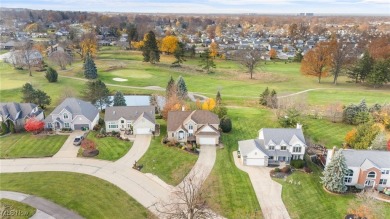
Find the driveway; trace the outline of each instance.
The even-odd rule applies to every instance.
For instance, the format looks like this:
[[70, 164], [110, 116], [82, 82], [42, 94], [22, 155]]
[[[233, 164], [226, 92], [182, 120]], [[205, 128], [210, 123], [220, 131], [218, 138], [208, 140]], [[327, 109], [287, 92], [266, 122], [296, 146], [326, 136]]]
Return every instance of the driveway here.
[[22, 193], [7, 191], [0, 191], [0, 198], [4, 198], [20, 202], [31, 206], [37, 209], [36, 213], [30, 218], [35, 218], [40, 219], [45, 218], [56, 219], [54, 218], [61, 219], [69, 218], [76, 219], [82, 219], [82, 217], [75, 213], [50, 201], [39, 197]]
[[82, 131], [76, 130], [71, 133], [70, 134], [68, 138], [60, 149], [53, 157], [54, 158], [73, 158], [77, 157], [78, 149], [79, 151], [80, 146], [75, 146], [74, 147], [73, 142], [76, 136], [80, 136], [84, 135], [84, 132]]
[[128, 168], [132, 168], [136, 160], [137, 161], [141, 159], [141, 158], [148, 149], [151, 141], [152, 135], [136, 135], [133, 145], [127, 154], [115, 162], [115, 164], [119, 164], [120, 165], [125, 166]]
[[282, 185], [272, 180], [270, 176], [269, 172], [272, 168], [264, 167], [256, 167], [246, 166], [242, 165], [241, 160], [237, 156], [237, 152], [234, 150], [233, 154], [235, 165], [240, 169], [248, 173], [257, 198], [260, 204], [261, 210], [265, 219], [289, 219], [290, 217], [281, 197], [282, 191]]

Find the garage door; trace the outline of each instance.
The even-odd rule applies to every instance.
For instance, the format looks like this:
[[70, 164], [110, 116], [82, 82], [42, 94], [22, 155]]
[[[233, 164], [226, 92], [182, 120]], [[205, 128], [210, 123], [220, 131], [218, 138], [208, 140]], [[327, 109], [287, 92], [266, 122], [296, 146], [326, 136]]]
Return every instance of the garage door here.
[[260, 158], [254, 159], [250, 159], [247, 158], [244, 160], [244, 164], [250, 166], [264, 166], [264, 159]]
[[74, 124], [74, 129], [77, 130], [82, 130], [80, 129], [84, 128], [88, 129], [89, 127], [89, 125], [87, 124]]
[[199, 140], [199, 144], [202, 145], [215, 145], [216, 143], [216, 138], [212, 138], [208, 137], [210, 138], [204, 137], [200, 137]]
[[137, 128], [135, 131], [136, 136], [138, 134], [151, 134], [150, 128]]

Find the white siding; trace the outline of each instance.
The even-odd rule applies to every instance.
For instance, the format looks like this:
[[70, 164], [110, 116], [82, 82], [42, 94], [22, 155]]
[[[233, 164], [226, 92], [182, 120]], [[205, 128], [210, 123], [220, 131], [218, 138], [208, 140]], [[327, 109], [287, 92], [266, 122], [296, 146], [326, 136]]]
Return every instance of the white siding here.
[[[72, 129], [74, 129], [74, 125], [77, 124], [87, 124], [89, 125], [89, 129], [93, 129], [93, 127], [91, 127], [91, 123], [86, 117], [82, 115], [79, 115], [75, 117], [73, 121], [70, 121], [71, 125], [70, 123]], [[63, 122], [68, 122], [67, 120]]]

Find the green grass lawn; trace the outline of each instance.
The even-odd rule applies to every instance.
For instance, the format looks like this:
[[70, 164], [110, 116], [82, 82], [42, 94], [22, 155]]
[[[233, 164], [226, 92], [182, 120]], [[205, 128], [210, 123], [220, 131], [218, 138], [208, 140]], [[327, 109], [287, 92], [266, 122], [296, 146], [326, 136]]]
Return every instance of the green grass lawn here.
[[[12, 200], [3, 198], [1, 199], [0, 200], [0, 207], [2, 210], [1, 214], [1, 218], [20, 219], [27, 219], [31, 217], [36, 213], [36, 209], [26, 204]], [[18, 214], [14, 215], [16, 212], [18, 212]], [[6, 215], [10, 213], [9, 217]]]
[[[327, 193], [323, 188], [320, 182], [321, 171], [318, 167], [311, 163], [310, 166], [314, 172], [312, 174], [308, 174], [300, 172], [295, 172], [287, 178], [287, 182], [279, 179], [277, 181], [283, 185], [282, 197], [289, 213], [292, 218], [321, 218], [325, 219], [344, 218], [347, 213], [350, 203], [355, 199], [355, 195], [351, 194], [343, 195], [336, 195]], [[386, 204], [379, 202], [377, 204], [382, 206], [384, 215], [390, 215], [390, 204]], [[298, 185], [287, 183], [291, 179], [296, 182], [300, 181], [302, 185]]]
[[99, 155], [95, 157], [99, 159], [114, 161], [117, 160], [123, 156], [128, 152], [132, 145], [132, 142], [128, 141], [121, 140], [115, 137], [96, 138], [96, 134], [98, 134], [99, 133], [95, 131], [91, 131], [86, 138], [95, 142], [98, 150], [99, 150]]
[[108, 182], [95, 177], [77, 173], [59, 172], [36, 172], [32, 173], [14, 173], [0, 174], [1, 180], [0, 190], [4, 190], [15, 191], [38, 196], [52, 201], [64, 207], [74, 211], [86, 218], [132, 218], [136, 219], [143, 218], [147, 218], [150, 213], [142, 206], [125, 192], [114, 185]]
[[152, 138], [151, 144], [149, 148], [142, 158], [138, 162], [139, 164], [143, 164], [144, 166], [141, 171], [145, 173], [151, 173], [157, 176], [168, 184], [175, 185], [179, 184], [182, 180], [190, 171], [197, 160], [198, 156], [187, 152], [180, 149], [176, 147], [170, 147], [166, 146], [161, 143], [162, 138], [164, 138], [166, 134], [166, 122], [160, 119], [156, 121], [160, 124], [161, 131], [160, 136]]
[[67, 135], [40, 136], [33, 135], [29, 133], [16, 133], [11, 135], [0, 138], [0, 158], [10, 158], [33, 157], [44, 157], [53, 156], [62, 146], [68, 137]]

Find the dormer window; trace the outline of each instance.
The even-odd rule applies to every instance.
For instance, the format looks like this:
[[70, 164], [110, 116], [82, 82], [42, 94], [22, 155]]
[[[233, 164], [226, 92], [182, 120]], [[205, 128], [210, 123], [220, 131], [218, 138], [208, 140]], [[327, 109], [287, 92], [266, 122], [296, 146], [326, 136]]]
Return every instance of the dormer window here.
[[275, 146], [271, 146], [270, 144], [269, 149], [270, 150], [275, 150]]
[[284, 151], [282, 150], [286, 150], [286, 146], [281, 146], [281, 150]]
[[64, 113], [63, 116], [64, 119], [68, 119], [68, 114], [66, 113]]
[[189, 124], [188, 128], [189, 130], [193, 130], [193, 125], [191, 124]]

